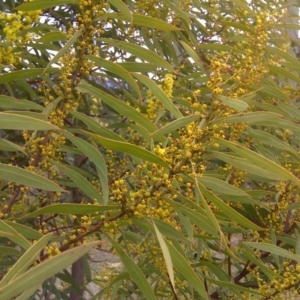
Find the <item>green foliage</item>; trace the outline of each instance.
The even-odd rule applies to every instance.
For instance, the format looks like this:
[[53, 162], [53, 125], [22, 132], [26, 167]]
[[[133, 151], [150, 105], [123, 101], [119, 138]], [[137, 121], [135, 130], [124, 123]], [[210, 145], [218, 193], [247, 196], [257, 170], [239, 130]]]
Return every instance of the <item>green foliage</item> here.
[[[1, 198], [0, 227], [0, 299], [44, 299], [45, 295], [59, 299], [90, 296], [95, 299], [285, 299], [296, 296], [300, 285], [299, 244], [300, 199], [299, 134], [299, 78], [298, 41], [293, 39], [290, 29], [299, 29], [295, 7], [285, 1], [250, 1], [138, 0], [18, 1], [9, 0], [0, 2], [0, 135], [0, 194]], [[122, 266], [119, 270], [110, 264], [91, 270], [90, 249], [98, 253], [109, 252]], [[88, 290], [90, 281], [101, 291], [95, 293]]]

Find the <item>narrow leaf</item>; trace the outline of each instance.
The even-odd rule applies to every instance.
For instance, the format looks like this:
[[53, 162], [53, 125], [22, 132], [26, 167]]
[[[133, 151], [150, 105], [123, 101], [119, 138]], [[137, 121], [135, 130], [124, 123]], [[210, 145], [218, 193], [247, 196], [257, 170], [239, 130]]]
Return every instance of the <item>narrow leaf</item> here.
[[172, 261], [168, 247], [164, 239], [164, 238], [160, 232], [157, 228], [154, 222], [153, 224], [156, 234], [157, 238], [159, 242], [163, 255], [167, 269], [170, 281], [172, 285], [174, 292], [176, 291], [175, 286], [174, 273]]
[[230, 124], [235, 123], [255, 123], [263, 121], [274, 120], [278, 119], [283, 116], [279, 114], [270, 112], [257, 111], [259, 112], [244, 113], [236, 114], [230, 116], [226, 118], [222, 118], [218, 120], [215, 121], [215, 123], [226, 123]]
[[141, 292], [144, 296], [144, 299], [151, 300], [156, 300], [156, 297], [151, 286], [149, 284], [145, 276], [142, 271], [138, 266], [123, 250], [118, 243], [113, 240], [112, 238], [108, 237], [118, 255], [125, 267], [127, 272], [128, 272], [130, 277], [136, 284]]
[[147, 76], [135, 73], [133, 75], [147, 87], [156, 97], [163, 105], [166, 109], [170, 111], [176, 118], [180, 118], [183, 117], [183, 116], [176, 106], [175, 106], [173, 102], [157, 84]]
[[194, 116], [189, 116], [176, 119], [175, 121], [171, 122], [157, 130], [151, 134], [152, 138], [154, 139], [173, 132], [180, 128], [189, 124], [192, 122], [200, 119], [200, 116], [198, 115], [192, 115]]
[[31, 101], [24, 99], [16, 99], [16, 98], [4, 95], [1, 95], [0, 98], [0, 107], [6, 109], [11, 109], [24, 110], [29, 109], [34, 110], [43, 111], [44, 107], [32, 101]]
[[223, 102], [223, 104], [228, 106], [238, 111], [244, 111], [248, 108], [248, 104], [247, 103], [242, 101], [238, 99], [231, 98], [221, 95], [217, 95], [216, 98], [222, 102]]
[[21, 152], [25, 155], [28, 156], [28, 155], [21, 146], [18, 145], [13, 143], [12, 142], [5, 139], [0, 139], [0, 150], [4, 151], [13, 152]]
[[259, 231], [260, 230], [264, 230], [264, 229], [258, 226], [246, 218], [228, 205], [204, 187], [203, 185], [199, 184], [200, 185], [200, 189], [206, 199], [211, 202], [220, 209], [220, 211], [226, 215], [229, 219], [234, 221], [236, 222], [240, 225], [250, 229]]
[[158, 67], [160, 67], [170, 70], [168, 71], [173, 71], [173, 67], [167, 62], [157, 54], [154, 52], [144, 48], [137, 45], [126, 42], [113, 40], [114, 39], [102, 38], [98, 38], [95, 40], [97, 40], [108, 43], [109, 45], [118, 49], [118, 50], [122, 50], [131, 53], [131, 54], [136, 56], [141, 59], [148, 61], [150, 63], [154, 64]]
[[286, 102], [290, 101], [289, 100], [289, 97], [278, 88], [277, 88], [270, 86], [264, 86], [257, 92], [260, 94], [268, 95], [272, 97], [280, 99]]
[[99, 67], [107, 69], [110, 72], [117, 75], [119, 77], [120, 77], [129, 83], [139, 96], [141, 96], [141, 93], [138, 86], [136, 82], [130, 73], [119, 64], [116, 63], [109, 60], [106, 60], [95, 56], [87, 55], [86, 58], [91, 60], [96, 63]]
[[44, 235], [38, 231], [35, 230], [30, 227], [14, 222], [8, 221], [6, 221], [4, 222], [15, 230], [26, 239], [37, 240], [39, 239]]
[[275, 173], [272, 173], [252, 163], [245, 159], [234, 156], [229, 155], [224, 153], [211, 151], [211, 154], [207, 156], [214, 158], [219, 159], [238, 168], [243, 170], [247, 172], [258, 176], [264, 178], [275, 180], [282, 180], [282, 177]]
[[104, 127], [103, 127], [96, 121], [91, 117], [87, 116], [84, 114], [79, 112], [71, 111], [70, 110], [70, 114], [71, 114], [76, 118], [80, 120], [86, 124], [89, 129], [95, 133], [100, 135], [106, 138], [118, 141], [124, 141], [124, 139], [118, 135]]
[[[149, 16], [138, 14], [133, 14], [133, 18], [132, 22], [133, 24], [141, 26], [159, 30], [166, 31], [176, 31], [181, 30], [175, 26], [168, 23], [160, 19], [154, 18]], [[114, 0], [116, 1], [118, 0]]]
[[148, 119], [141, 113], [139, 112], [134, 108], [122, 101], [108, 94], [97, 88], [90, 85], [79, 84], [76, 89], [82, 92], [84, 92], [92, 93], [92, 94], [98, 97], [105, 103], [111, 107], [123, 116], [125, 116], [132, 120], [141, 126], [146, 128], [148, 131], [152, 132], [158, 129], [157, 128], [149, 119]]
[[249, 127], [248, 126], [247, 131], [251, 137], [255, 139], [256, 141], [260, 143], [269, 145], [269, 146], [281, 149], [289, 152], [295, 154], [293, 155], [299, 156], [296, 150], [294, 149], [289, 145], [283, 142], [275, 136], [267, 132], [261, 130], [253, 129]]
[[132, 14], [130, 10], [126, 5], [124, 2], [117, 0], [108, 0], [109, 3], [115, 7], [122, 13], [123, 13], [124, 17], [126, 17], [126, 21], [132, 22]]
[[184, 276], [191, 286], [201, 295], [202, 299], [209, 300], [209, 297], [205, 289], [204, 285], [202, 281], [195, 272], [192, 268], [188, 262], [173, 245], [166, 241], [171, 257], [174, 266], [177, 268], [178, 272]]
[[0, 163], [0, 178], [9, 181], [19, 184], [48, 191], [64, 191], [62, 188], [55, 183], [46, 178], [39, 175], [33, 173], [27, 170], [17, 167]]
[[8, 284], [4, 286], [2, 290], [0, 290], [0, 299], [10, 299], [14, 297], [27, 290], [42, 284], [44, 281], [53, 276], [77, 260], [94, 247], [99, 243], [97, 242], [90, 243], [73, 248], [49, 259], [33, 268], [29, 270], [25, 273], [16, 278]]
[[20, 234], [12, 227], [6, 222], [2, 220], [0, 220], [0, 235], [1, 237], [5, 237], [24, 249], [28, 249], [31, 245], [30, 242], [26, 239]]
[[185, 50], [191, 58], [192, 58], [196, 65], [198, 65], [202, 70], [203, 68], [203, 64], [199, 58], [199, 57], [195, 52], [189, 45], [182, 41], [180, 41], [180, 42], [184, 48]]
[[117, 210], [120, 208], [119, 205], [99, 205], [77, 204], [67, 204], [61, 203], [63, 204], [56, 204], [47, 206], [21, 217], [21, 219], [35, 218], [36, 217], [40, 215], [49, 214], [66, 214], [79, 215], [92, 214], [98, 212], [106, 211], [111, 210]]
[[84, 192], [89, 198], [93, 200], [97, 200], [98, 204], [103, 205], [105, 205], [104, 200], [102, 196], [98, 190], [84, 177], [69, 167], [65, 165], [63, 165], [57, 162], [52, 162], [63, 172], [76, 184], [77, 188], [78, 188]]
[[[44, 74], [48, 68], [59, 60], [71, 47], [76, 41], [78, 38], [82, 33], [83, 29], [81, 29], [75, 33], [69, 40], [60, 50], [49, 62], [46, 67], [43, 73]], [[31, 3], [33, 3], [32, 1]]]
[[296, 261], [298, 263], [300, 263], [300, 259], [299, 255], [293, 254], [293, 253], [286, 250], [273, 244], [256, 242], [242, 242], [246, 245], [253, 248], [273, 254], [273, 255], [277, 255], [288, 259]]
[[0, 112], [0, 129], [17, 130], [58, 130], [59, 128], [45, 121], [27, 116], [18, 115], [18, 114]]
[[300, 180], [287, 170], [282, 167], [278, 165], [274, 162], [264, 157], [259, 154], [240, 145], [232, 142], [219, 139], [215, 140], [225, 146], [236, 152], [239, 155], [255, 165], [266, 170], [267, 171], [276, 174], [281, 177], [281, 180], [290, 180], [295, 183], [295, 184], [300, 185]]
[[168, 169], [169, 168], [168, 164], [156, 155], [149, 151], [135, 145], [123, 142], [116, 141], [109, 139], [105, 138], [101, 136], [85, 132], [88, 135], [92, 137], [95, 141], [97, 143], [109, 149], [126, 153], [150, 162], [155, 163], [164, 167]]
[[29, 11], [40, 10], [55, 7], [55, 6], [71, 4], [76, 3], [79, 1], [77, 0], [37, 0], [29, 2], [20, 5], [15, 8], [15, 10], [22, 11]]
[[48, 234], [44, 236], [43, 236], [34, 244], [27, 248], [27, 250], [22, 256], [13, 266], [6, 274], [3, 278], [0, 283], [0, 292], [2, 287], [4, 287], [16, 277], [22, 275], [31, 265], [39, 256], [44, 247], [54, 236], [53, 234]]
[[[31, 69], [19, 70], [8, 73], [5, 74], [0, 76], [0, 84], [4, 83], [9, 82], [26, 79], [29, 78], [36, 77], [41, 75], [46, 72], [45, 71], [43, 68], [40, 68], [36, 69]], [[55, 68], [48, 68], [47, 70], [48, 74], [50, 72], [55, 72], [59, 70]]]
[[202, 177], [197, 178], [197, 181], [207, 188], [212, 190], [214, 193], [221, 194], [226, 194], [234, 196], [238, 196], [249, 197], [247, 193], [240, 189], [236, 187], [231, 185], [224, 181], [216, 178], [206, 176], [202, 176]]
[[108, 201], [109, 194], [108, 187], [108, 181], [107, 176], [108, 176], [106, 163], [99, 150], [94, 146], [82, 139], [66, 133], [67, 138], [79, 149], [81, 150], [83, 154], [89, 158], [95, 165], [97, 169], [100, 174], [100, 178], [102, 190], [103, 195], [104, 205], [107, 205]]

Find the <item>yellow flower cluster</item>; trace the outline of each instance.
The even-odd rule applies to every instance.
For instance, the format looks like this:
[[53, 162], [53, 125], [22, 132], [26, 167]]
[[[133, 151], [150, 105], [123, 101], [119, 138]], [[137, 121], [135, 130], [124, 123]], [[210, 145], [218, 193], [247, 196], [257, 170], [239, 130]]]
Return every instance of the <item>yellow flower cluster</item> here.
[[30, 11], [26, 12], [20, 11], [13, 13], [0, 12], [0, 25], [3, 26], [4, 39], [0, 48], [0, 64], [8, 64], [15, 65], [20, 61], [21, 54], [20, 50], [16, 49], [18, 46], [32, 40], [34, 35], [28, 34], [20, 34], [21, 31], [25, 29], [31, 28], [32, 24], [38, 21], [41, 11], [37, 11]]
[[155, 17], [158, 15], [159, 15], [160, 11], [161, 10], [157, 9], [160, 3], [160, 1], [158, 0], [141, 0], [135, 2], [135, 10], [140, 13], [142, 14], [146, 14], [150, 16]]
[[61, 253], [61, 251], [60, 251], [56, 242], [55, 242], [50, 245], [45, 247], [44, 251], [47, 253], [49, 258], [50, 258], [56, 255]]
[[[147, 93], [148, 98], [147, 101], [147, 115], [150, 120], [155, 120], [158, 115], [158, 111], [161, 110], [159, 109], [164, 110], [164, 109], [160, 101], [155, 97], [151, 91], [152, 90], [148, 90]], [[165, 92], [168, 97], [172, 97], [174, 81], [173, 75], [170, 74], [166, 74], [163, 80], [163, 85], [160, 85], [160, 86], [164, 92]]]
[[[262, 295], [264, 299], [284, 300], [289, 299], [297, 299], [299, 295], [298, 290], [298, 286], [300, 279], [300, 266], [289, 261], [284, 263], [282, 273], [278, 274], [281, 277], [273, 278], [270, 282], [263, 279], [257, 271], [254, 275], [257, 279], [259, 286], [258, 290]], [[268, 266], [274, 271], [272, 272], [278, 273], [278, 271], [271, 265]]]

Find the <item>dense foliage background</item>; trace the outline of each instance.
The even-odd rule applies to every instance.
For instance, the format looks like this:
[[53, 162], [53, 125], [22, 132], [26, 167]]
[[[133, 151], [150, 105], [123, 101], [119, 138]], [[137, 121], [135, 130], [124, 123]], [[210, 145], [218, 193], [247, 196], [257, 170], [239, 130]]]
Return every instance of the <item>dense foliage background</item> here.
[[[91, 299], [292, 299], [299, 294], [300, 274], [299, 135], [300, 131], [298, 39], [298, 4], [291, 1], [150, 0], [51, 0], [21, 1], [8, 0], [0, 2], [0, 90], [0, 194], [1, 198], [0, 245], [0, 299], [87, 299], [90, 292], [87, 283], [94, 282], [101, 290]], [[113, 252], [122, 262], [121, 270], [110, 268], [95, 273], [91, 272], [88, 254], [93, 247], [95, 251]]]

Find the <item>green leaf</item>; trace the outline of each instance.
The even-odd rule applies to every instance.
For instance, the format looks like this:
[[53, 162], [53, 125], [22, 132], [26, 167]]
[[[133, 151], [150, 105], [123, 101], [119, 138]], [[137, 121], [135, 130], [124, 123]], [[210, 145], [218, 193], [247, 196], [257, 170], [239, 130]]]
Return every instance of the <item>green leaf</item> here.
[[76, 118], [80, 120], [86, 124], [89, 129], [95, 133], [107, 138], [119, 141], [124, 141], [124, 139], [118, 135], [111, 131], [103, 127], [96, 121], [92, 118], [82, 113], [73, 111], [70, 111], [71, 116], [72, 115]]
[[223, 104], [228, 106], [238, 111], [244, 111], [248, 108], [248, 104], [247, 103], [242, 101], [238, 99], [231, 98], [221, 95], [217, 95], [216, 98], [217, 99], [224, 103]]
[[27, 239], [36, 240], [40, 239], [43, 235], [38, 231], [35, 230], [30, 227], [14, 222], [8, 221], [6, 221], [4, 222], [15, 230], [25, 238]]
[[259, 91], [258, 89], [258, 94], [268, 95], [272, 97], [280, 99], [286, 102], [289, 102], [289, 97], [279, 89], [271, 86], [263, 86]]
[[182, 127], [187, 125], [194, 121], [198, 120], [202, 117], [198, 115], [194, 115], [192, 116], [182, 117], [175, 120], [176, 121], [171, 122], [157, 130], [151, 134], [152, 138], [155, 139], [167, 134], [171, 133]]
[[97, 88], [90, 85], [79, 84], [76, 89], [80, 91], [81, 92], [86, 92], [91, 93], [99, 98], [105, 103], [111, 107], [123, 116], [125, 116], [132, 120], [141, 126], [144, 127], [150, 132], [157, 130], [157, 127], [148, 119], [141, 113], [139, 112], [134, 108], [122, 101], [108, 94]]
[[171, 205], [174, 210], [188, 217], [188, 219], [198, 226], [200, 228], [213, 236], [218, 236], [218, 232], [216, 231], [214, 227], [212, 227], [207, 217], [207, 215], [203, 208], [203, 212], [196, 211], [185, 206], [168, 199], [167, 202]]
[[241, 23], [226, 21], [222, 21], [222, 23], [226, 26], [231, 27], [242, 30], [243, 31], [248, 32], [252, 34], [255, 34], [255, 32], [252, 28], [248, 27], [245, 25]]
[[0, 283], [0, 297], [1, 295], [1, 289], [5, 287], [5, 285], [9, 284], [13, 279], [23, 274], [31, 265], [35, 260], [37, 260], [41, 252], [44, 247], [54, 236], [53, 234], [48, 234], [44, 236], [43, 236], [34, 244], [33, 245], [29, 244], [29, 247], [27, 247], [26, 251], [22, 256], [13, 266], [6, 274], [3, 278]]
[[181, 29], [160, 19], [154, 18], [149, 16], [138, 14], [133, 14], [133, 18], [132, 23], [139, 26], [146, 27], [163, 31], [177, 31]]
[[258, 226], [249, 220], [232, 208], [211, 192], [205, 188], [202, 184], [199, 183], [201, 192], [206, 199], [220, 209], [221, 212], [224, 213], [226, 217], [233, 221], [234, 221], [240, 225], [250, 229], [259, 231], [264, 229]]
[[[199, 187], [199, 184], [196, 177], [192, 177], [191, 175], [191, 181], [192, 179], [195, 185], [195, 199], [197, 203], [202, 203], [202, 205], [205, 211], [209, 223], [218, 233], [220, 237], [220, 242], [222, 245], [223, 238], [223, 234], [218, 221], [215, 216], [210, 207], [203, 196], [201, 191]], [[193, 167], [193, 173], [195, 171]]]
[[292, 260], [297, 261], [295, 262], [300, 263], [300, 259], [299, 255], [294, 254], [284, 249], [273, 244], [256, 242], [244, 242], [242, 243], [257, 250], [263, 251], [286, 258]]
[[61, 101], [65, 99], [64, 98], [63, 96], [60, 96], [55, 99], [55, 100], [51, 102], [44, 108], [43, 113], [48, 119], [50, 115]]
[[147, 150], [132, 144], [117, 141], [105, 138], [101, 136], [85, 132], [88, 135], [92, 137], [95, 141], [97, 143], [107, 148], [115, 151], [119, 151], [142, 159], [162, 166], [167, 169], [169, 168], [168, 164], [156, 155], [151, 152]]
[[[41, 68], [39, 69], [27, 69], [14, 71], [0, 76], [0, 84], [8, 82], [12, 82], [14, 81], [21, 80], [34, 77], [34, 78], [43, 74], [44, 72], [45, 74], [45, 69]], [[55, 68], [48, 68], [47, 71], [48, 73], [52, 72], [56, 72], [59, 70]]]
[[288, 53], [283, 51], [276, 47], [268, 46], [267, 45], [267, 49], [271, 52], [272, 52], [276, 54], [282, 58], [283, 58], [287, 61], [291, 63], [299, 68], [300, 68], [300, 62], [297, 57], [293, 56]]
[[286, 28], [291, 29], [300, 30], [300, 24], [292, 23], [272, 23], [274, 24], [269, 24], [273, 27], [281, 29], [282, 28]]
[[126, 4], [121, 1], [117, 0], [108, 0], [109, 3], [115, 7], [122, 13], [123, 13], [124, 17], [126, 17], [126, 21], [132, 22], [132, 18], [133, 18], [132, 14], [128, 7], [127, 8]]
[[59, 170], [63, 172], [76, 184], [77, 188], [78, 188], [84, 192], [89, 198], [93, 200], [97, 200], [98, 204], [103, 205], [105, 205], [103, 197], [97, 189], [84, 177], [80, 174], [76, 172], [76, 171], [65, 165], [61, 164], [57, 162], [53, 162], [53, 164], [57, 166]]
[[20, 146], [9, 141], [5, 139], [0, 139], [0, 150], [4, 151], [13, 152], [21, 152], [27, 156], [29, 156], [28, 155], [21, 146]]
[[127, 272], [129, 273], [130, 278], [138, 287], [141, 292], [144, 296], [143, 299], [152, 300], [156, 300], [156, 297], [151, 286], [149, 284], [145, 276], [141, 270], [138, 266], [123, 250], [118, 243], [113, 240], [112, 238], [108, 237], [118, 255], [125, 267]]
[[154, 52], [144, 48], [137, 45], [126, 42], [113, 40], [114, 39], [102, 38], [97, 38], [95, 39], [106, 43], [113, 47], [117, 48], [118, 50], [122, 50], [131, 53], [131, 54], [136, 56], [141, 59], [144, 60], [148, 61], [150, 63], [154, 64], [158, 67], [164, 68], [170, 71], [174, 71], [172, 66], [157, 54]]
[[103, 195], [104, 205], [107, 205], [109, 198], [108, 200], [109, 195], [107, 173], [107, 168], [106, 163], [99, 150], [94, 146], [82, 139], [74, 136], [66, 132], [65, 134], [68, 139], [79, 149], [81, 150], [83, 154], [89, 158], [95, 165], [97, 169], [100, 179], [102, 190]]
[[253, 129], [249, 127], [248, 126], [247, 131], [252, 138], [256, 139], [257, 142], [269, 145], [269, 146], [281, 149], [289, 152], [292, 153], [298, 157], [299, 156], [296, 150], [294, 149], [289, 145], [283, 142], [279, 139], [273, 135], [267, 132], [260, 130]]
[[13, 182], [27, 186], [40, 189], [42, 190], [51, 191], [64, 191], [62, 188], [55, 183], [46, 178], [39, 175], [33, 173], [27, 170], [14, 166], [3, 164], [0, 163], [0, 178], [4, 180]]
[[43, 73], [44, 74], [48, 68], [59, 60], [71, 47], [76, 41], [82, 33], [83, 31], [82, 27], [81, 29], [74, 34], [68, 41], [59, 51], [49, 62], [46, 67]]
[[286, 103], [278, 103], [279, 108], [286, 112], [288, 115], [292, 117], [294, 121], [299, 121], [300, 119], [300, 113], [299, 109], [295, 109], [295, 105], [294, 104], [290, 105]]
[[[55, 31], [51, 32], [48, 32], [43, 35], [38, 41], [44, 43], [54, 42], [61, 41], [65, 41], [67, 40], [67, 36], [61, 32], [59, 31]], [[52, 2], [53, 4], [53, 1]]]
[[17, 130], [58, 130], [59, 128], [45, 121], [27, 116], [18, 115], [18, 114], [0, 112], [0, 129]]
[[180, 41], [180, 42], [184, 48], [185, 50], [191, 58], [192, 58], [196, 65], [198, 65], [203, 71], [203, 64], [199, 58], [199, 57], [195, 52], [189, 45], [182, 41]]
[[22, 11], [29, 11], [40, 10], [55, 7], [55, 6], [71, 4], [76, 3], [79, 1], [77, 0], [33, 0], [35, 1], [28, 2], [20, 5], [15, 8], [15, 10]]
[[152, 80], [146, 76], [141, 74], [134, 73], [133, 75], [146, 86], [152, 92], [155, 97], [156, 95], [157, 100], [161, 102], [165, 108], [171, 112], [176, 118], [180, 118], [183, 117], [183, 116], [176, 106], [175, 106], [173, 102], [157, 84]]
[[279, 117], [283, 117], [279, 114], [270, 112], [266, 112], [256, 111], [258, 112], [244, 113], [243, 113], [232, 115], [226, 118], [222, 118], [217, 120], [213, 123], [217, 124], [225, 122], [223, 123], [229, 123], [227, 124], [236, 123], [255, 123], [263, 121], [275, 120], [281, 118]]
[[2, 95], [0, 97], [0, 107], [6, 109], [15, 109], [20, 110], [20, 109], [24, 110], [29, 109], [34, 110], [43, 111], [44, 107], [40, 105], [35, 103], [35, 102], [23, 99], [17, 99], [13, 97]]
[[295, 75], [291, 73], [285, 69], [284, 68], [271, 65], [268, 65], [269, 70], [276, 74], [285, 76], [285, 77], [290, 79], [296, 82], [300, 82], [300, 78]]
[[29, 118], [37, 120], [41, 120], [47, 122], [48, 120], [48, 118], [42, 113], [33, 112], [29, 111], [5, 111], [6, 114], [11, 114], [16, 115], [29, 117]]
[[180, 274], [185, 277], [189, 284], [201, 295], [202, 299], [209, 300], [209, 297], [202, 281], [195, 272], [192, 268], [189, 263], [173, 245], [166, 241], [173, 264]]
[[22, 254], [22, 252], [12, 247], [2, 247], [1, 245], [0, 250], [0, 256], [4, 255], [13, 256], [21, 256]]
[[10, 282], [3, 287], [0, 291], [0, 298], [5, 299], [10, 299], [27, 290], [41, 284], [49, 278], [53, 276], [63, 269], [67, 267], [86, 253], [90, 251], [93, 247], [97, 246], [98, 242], [93, 242], [87, 244], [81, 245], [66, 251], [51, 258], [33, 268], [29, 270], [25, 273], [15, 278]]
[[265, 273], [271, 281], [274, 278], [283, 278], [277, 273], [276, 273], [272, 270], [266, 266], [266, 265], [261, 259], [257, 258], [253, 250], [244, 243], [240, 243], [242, 244], [240, 245], [243, 249], [244, 250], [242, 253], [246, 258], [259, 267], [261, 271]]
[[282, 180], [282, 177], [275, 173], [272, 173], [254, 164], [243, 158], [241, 158], [234, 156], [229, 155], [219, 152], [211, 151], [208, 157], [219, 159], [225, 162], [245, 171], [252, 174], [256, 175], [260, 177], [279, 181]]
[[153, 221], [157, 227], [162, 234], [167, 238], [185, 243], [186, 244], [191, 244], [191, 241], [186, 238], [182, 233], [178, 231], [172, 226], [163, 221], [158, 219], [152, 218], [151, 221], [147, 219], [135, 219], [134, 218], [133, 223], [139, 226], [144, 227], [151, 230], [154, 234], [154, 229], [152, 225]]
[[206, 279], [210, 282], [218, 286], [219, 287], [225, 287], [231, 290], [235, 291], [235, 295], [237, 290], [245, 293], [249, 293], [252, 295], [262, 295], [261, 293], [253, 289], [250, 289], [228, 281], [222, 281], [218, 280], [205, 276]]
[[227, 45], [224, 45], [216, 43], [209, 43], [205, 44], [201, 44], [197, 46], [197, 48], [202, 49], [209, 50], [213, 50], [220, 51], [229, 52], [233, 50], [233, 48]]
[[[95, 21], [97, 21], [105, 19], [111, 19], [116, 20], [129, 21], [135, 25], [163, 31], [176, 31], [180, 30], [179, 28], [162, 20], [154, 18], [149, 16], [138, 14], [132, 14], [132, 20], [130, 21], [128, 17], [124, 14], [114, 13], [106, 13], [96, 18]], [[117, 2], [119, 1], [117, 0], [113, 0]]]
[[232, 0], [233, 4], [240, 8], [242, 11], [246, 11], [251, 15], [255, 14], [254, 13], [251, 9], [248, 4], [241, 0]]
[[120, 77], [129, 83], [137, 93], [141, 97], [141, 93], [139, 87], [134, 79], [130, 73], [119, 64], [116, 63], [111, 61], [100, 58], [95, 56], [87, 55], [86, 58], [96, 63], [98, 67], [104, 68], [108, 70], [110, 72], [117, 75], [119, 77]]
[[216, 178], [206, 176], [202, 176], [202, 177], [197, 178], [197, 181], [207, 188], [212, 190], [214, 193], [221, 194], [226, 194], [236, 196], [250, 197], [247, 193], [240, 189], [232, 185], [231, 185], [224, 181]]
[[117, 64], [126, 70], [130, 72], [137, 72], [146, 73], [156, 71], [157, 68], [155, 64], [140, 62], [122, 62]]
[[26, 239], [20, 234], [12, 227], [6, 222], [2, 220], [0, 220], [0, 235], [1, 237], [5, 237], [7, 238], [19, 246], [25, 249], [27, 249], [31, 246], [30, 242]]
[[156, 226], [154, 222], [153, 224], [157, 238], [161, 248], [166, 266], [169, 278], [173, 288], [173, 290], [176, 294], [175, 286], [175, 283], [173, 266], [171, 256], [167, 245], [164, 238]]
[[296, 184], [296, 185], [300, 185], [300, 180], [287, 170], [268, 159], [258, 154], [253, 151], [246, 148], [236, 143], [219, 139], [216, 139], [217, 142], [222, 145], [229, 148], [245, 159], [257, 166], [264, 169], [269, 172], [272, 173], [277, 174], [277, 176], [286, 181], [290, 180]]
[[113, 210], [117, 210], [120, 209], [120, 205], [98, 205], [92, 204], [94, 205], [82, 204], [67, 204], [61, 203], [63, 204], [56, 204], [47, 206], [21, 217], [21, 219], [35, 218], [38, 216], [46, 214], [66, 214], [79, 215], [92, 214], [98, 212]]
[[300, 128], [298, 124], [294, 123], [284, 119], [278, 119], [276, 120], [270, 120], [257, 122], [256, 125], [266, 126], [271, 127], [273, 127], [277, 129], [279, 128], [286, 129], [290, 130], [295, 134], [300, 132]]

